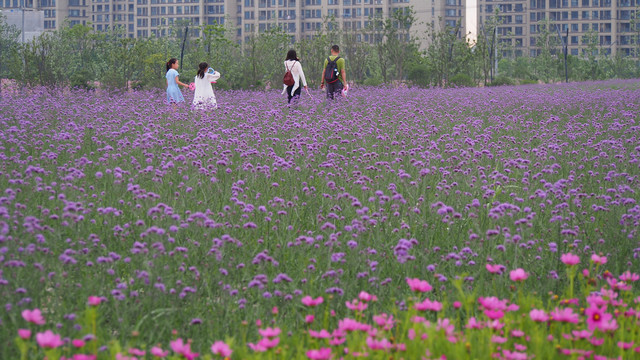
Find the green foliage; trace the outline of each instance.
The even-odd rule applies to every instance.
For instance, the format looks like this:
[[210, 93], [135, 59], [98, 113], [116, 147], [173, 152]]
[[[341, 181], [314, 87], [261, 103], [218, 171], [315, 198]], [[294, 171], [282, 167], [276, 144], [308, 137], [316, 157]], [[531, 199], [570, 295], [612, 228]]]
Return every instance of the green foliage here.
[[[514, 50], [501, 45], [500, 36], [495, 30], [502, 22], [499, 12], [485, 20], [477, 40], [467, 44], [460, 22], [451, 28], [443, 22], [429, 26], [425, 35], [429, 39], [426, 49], [419, 49], [417, 39], [421, 36], [410, 32], [416, 21], [414, 9], [408, 8], [401, 11], [394, 11], [386, 18], [372, 16], [366, 29], [340, 28], [341, 24], [333, 17], [327, 17], [313, 35], [295, 42], [280, 26], [247, 36], [241, 44], [237, 43], [231, 23], [197, 26], [181, 19], [162, 31], [168, 36], [132, 39], [126, 37], [122, 28], [115, 27], [106, 32], [97, 32], [87, 25], [63, 26], [57, 31], [45, 33], [26, 44], [18, 44], [19, 31], [0, 18], [0, 77], [17, 79], [28, 85], [64, 86], [90, 88], [96, 83], [105, 88], [165, 88], [165, 62], [171, 57], [182, 58], [180, 72], [181, 80], [188, 83], [195, 75], [199, 63], [204, 61], [222, 74], [215, 87], [223, 89], [251, 89], [282, 86], [283, 63], [287, 50], [295, 48], [302, 63], [309, 86], [318, 87], [324, 61], [332, 44], [341, 46], [341, 56], [347, 60], [347, 81], [372, 85], [407, 80], [419, 87], [474, 86], [480, 82], [498, 84], [505, 79], [494, 79], [496, 60], [498, 56], [498, 73], [513, 80], [509, 83], [550, 82], [564, 80], [564, 65], [555, 24], [549, 21], [539, 22], [536, 44], [540, 52], [536, 57], [500, 57]], [[583, 35], [584, 54], [568, 57], [569, 80], [577, 81], [640, 77], [640, 68], [636, 60], [619, 55], [605, 56], [596, 31], [591, 31]], [[635, 24], [635, 13], [631, 21]]]
[[440, 29], [430, 25], [427, 35], [430, 40], [430, 44], [426, 51], [426, 56], [425, 60], [430, 76], [430, 83], [436, 86], [447, 86], [451, 77], [459, 73], [468, 71], [468, 69], [473, 68], [473, 54], [467, 43], [460, 39], [462, 26], [459, 21], [454, 28], [443, 25]]
[[414, 63], [409, 66], [408, 70], [407, 79], [417, 86], [424, 88], [428, 88], [430, 85], [430, 79], [429, 68], [427, 64], [419, 63]]
[[519, 82], [520, 85], [524, 85], [537, 84], [537, 81], [535, 80], [525, 79], [521, 79]]
[[450, 78], [449, 83], [450, 86], [463, 87], [474, 87], [477, 85], [474, 81], [469, 75], [462, 73], [458, 73]]
[[383, 82], [384, 81], [380, 78], [376, 77], [369, 77], [364, 80], [363, 84], [369, 86], [377, 86], [382, 84]]
[[11, 65], [19, 62], [18, 57], [18, 50], [19, 48], [18, 39], [20, 32], [17, 27], [8, 25], [4, 15], [0, 14], [0, 78], [4, 78], [9, 76], [11, 72]]
[[511, 85], [515, 85], [515, 81], [507, 76], [500, 75], [494, 79], [488, 86], [496, 86]]

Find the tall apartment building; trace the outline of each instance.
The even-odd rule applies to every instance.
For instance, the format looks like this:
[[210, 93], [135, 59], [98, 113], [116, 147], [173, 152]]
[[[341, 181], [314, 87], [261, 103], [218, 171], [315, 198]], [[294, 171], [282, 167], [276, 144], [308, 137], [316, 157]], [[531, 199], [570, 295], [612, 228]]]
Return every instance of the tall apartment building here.
[[588, 35], [595, 34], [596, 42], [602, 54], [615, 54], [619, 52], [625, 56], [633, 55], [635, 44], [640, 28], [634, 29], [633, 17], [640, 4], [640, 0], [506, 0], [502, 1], [478, 0], [478, 36], [483, 36], [483, 26], [498, 8], [501, 23], [498, 27], [498, 40], [503, 46], [504, 55], [511, 55], [520, 56], [524, 55], [535, 56], [539, 54], [541, 50], [537, 43], [543, 22], [547, 19], [552, 23], [550, 30], [557, 36], [558, 30], [565, 38], [568, 30], [567, 46], [569, 54], [574, 55], [582, 54], [587, 48], [586, 42]]
[[[497, 35], [505, 56], [535, 56], [541, 51], [536, 43], [540, 30], [541, 21], [547, 19], [564, 34], [569, 30], [568, 45], [570, 55], [579, 55], [585, 48], [581, 38], [596, 31], [598, 44], [606, 54], [613, 54], [619, 51], [624, 55], [632, 54], [640, 27], [635, 27], [632, 19], [640, 0], [391, 0], [0, 0], [0, 8], [34, 7], [45, 11], [44, 29], [57, 29], [67, 21], [70, 25], [81, 24], [90, 25], [98, 32], [116, 26], [122, 26], [128, 37], [166, 36], [169, 26], [179, 21], [188, 22], [192, 30], [192, 35], [199, 36], [198, 25], [229, 23], [234, 28], [237, 41], [243, 42], [252, 34], [275, 27], [281, 27], [295, 39], [309, 38], [322, 26], [325, 17], [332, 16], [344, 31], [365, 29], [372, 15], [386, 17], [393, 11], [408, 7], [414, 8], [417, 21], [412, 30], [414, 35], [426, 45], [425, 35], [429, 26], [440, 28], [444, 25], [454, 27], [459, 21], [462, 26], [459, 36], [463, 37], [471, 33], [472, 37], [493, 36], [486, 33], [485, 23], [498, 9], [501, 22]], [[372, 41], [363, 33], [360, 41]]]
[[65, 25], [65, 20], [72, 26], [77, 24], [90, 25], [99, 32], [114, 26], [122, 26], [128, 37], [167, 36], [167, 27], [178, 21], [187, 21], [192, 27], [194, 35], [198, 35], [197, 27], [206, 24], [224, 24], [229, 21], [236, 30], [237, 41], [243, 41], [252, 34], [279, 26], [297, 40], [310, 37], [323, 25], [324, 17], [333, 17], [343, 30], [359, 30], [368, 26], [370, 16], [386, 17], [396, 9], [413, 7], [416, 12], [417, 22], [413, 30], [415, 34], [424, 34], [427, 24], [439, 25], [438, 17], [446, 18], [447, 23], [453, 25], [463, 14], [464, 0], [275, 0], [0, 0], [0, 8], [19, 8], [23, 2], [28, 2], [27, 7], [35, 7], [45, 11], [45, 29], [53, 30]]

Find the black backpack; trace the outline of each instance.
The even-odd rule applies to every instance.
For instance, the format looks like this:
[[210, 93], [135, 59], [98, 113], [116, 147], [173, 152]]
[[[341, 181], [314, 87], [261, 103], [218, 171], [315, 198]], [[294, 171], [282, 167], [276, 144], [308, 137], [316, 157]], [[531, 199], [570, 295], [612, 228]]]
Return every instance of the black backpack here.
[[339, 80], [339, 74], [338, 69], [337, 62], [340, 57], [336, 56], [335, 60], [332, 61], [329, 56], [327, 59], [328, 63], [325, 69], [325, 81], [328, 83], [333, 83]]

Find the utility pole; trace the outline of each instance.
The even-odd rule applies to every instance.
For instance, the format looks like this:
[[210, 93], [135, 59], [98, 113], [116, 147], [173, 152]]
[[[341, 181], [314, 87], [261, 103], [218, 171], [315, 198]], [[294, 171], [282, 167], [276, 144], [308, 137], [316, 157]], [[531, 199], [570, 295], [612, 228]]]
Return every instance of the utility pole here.
[[559, 37], [562, 43], [564, 58], [565, 78], [565, 82], [568, 83], [568, 70], [567, 66], [568, 46], [568, 34], [569, 30], [567, 26], [566, 33], [566, 37], [563, 37], [560, 32], [560, 27], [556, 24], [556, 29]]
[[23, 45], [25, 41], [25, 30], [24, 32], [25, 24], [25, 6], [24, 1], [26, 0], [21, 0], [20, 4], [21, 14], [21, 31], [22, 41]]
[[183, 61], [184, 50], [187, 37], [189, 28], [186, 24], [182, 45], [180, 59], [180, 70], [182, 70], [182, 65]]
[[494, 28], [494, 42], [493, 40], [494, 46], [494, 65], [495, 69], [494, 72], [496, 78], [498, 75], [498, 46], [497, 41], [498, 29], [497, 24]]

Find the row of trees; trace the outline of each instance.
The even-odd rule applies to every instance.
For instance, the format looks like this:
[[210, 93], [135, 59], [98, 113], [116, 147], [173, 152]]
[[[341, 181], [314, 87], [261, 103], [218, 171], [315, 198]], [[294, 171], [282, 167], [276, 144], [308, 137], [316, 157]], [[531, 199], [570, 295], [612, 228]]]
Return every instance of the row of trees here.
[[[278, 27], [251, 36], [239, 45], [234, 39], [235, 30], [221, 25], [199, 26], [201, 37], [184, 36], [190, 33], [189, 24], [177, 22], [167, 29], [168, 37], [128, 38], [116, 27], [106, 32], [95, 32], [89, 26], [77, 25], [46, 33], [25, 44], [18, 43], [19, 31], [0, 18], [0, 78], [12, 78], [31, 85], [58, 85], [90, 87], [97, 83], [110, 88], [149, 87], [164, 87], [165, 61], [172, 57], [181, 58], [183, 80], [194, 77], [199, 62], [206, 61], [223, 74], [217, 85], [224, 88], [280, 87], [283, 71], [282, 62], [288, 49], [295, 48], [304, 66], [308, 81], [312, 87], [319, 85], [322, 70], [321, 65], [331, 45], [336, 43], [341, 46], [342, 54], [348, 61], [348, 80], [370, 85], [402, 81], [410, 82], [419, 86], [468, 86], [537, 81], [549, 82], [564, 79], [564, 57], [560, 56], [562, 40], [555, 32], [555, 23], [541, 22], [537, 42], [541, 53], [535, 57], [499, 57], [514, 50], [500, 45], [494, 29], [500, 25], [498, 14], [484, 24], [483, 31], [473, 46], [467, 43], [460, 24], [453, 27], [427, 27], [427, 48], [421, 49], [410, 29], [417, 23], [412, 9], [394, 12], [387, 18], [371, 18], [367, 27], [360, 30], [339, 30], [338, 22], [332, 18], [325, 19], [323, 28], [318, 30], [313, 38], [292, 42], [291, 36]], [[639, 77], [640, 71], [637, 62], [631, 58], [600, 55], [597, 32], [586, 35], [587, 56], [568, 56], [568, 77], [573, 80]], [[498, 76], [494, 73], [499, 59]]]

